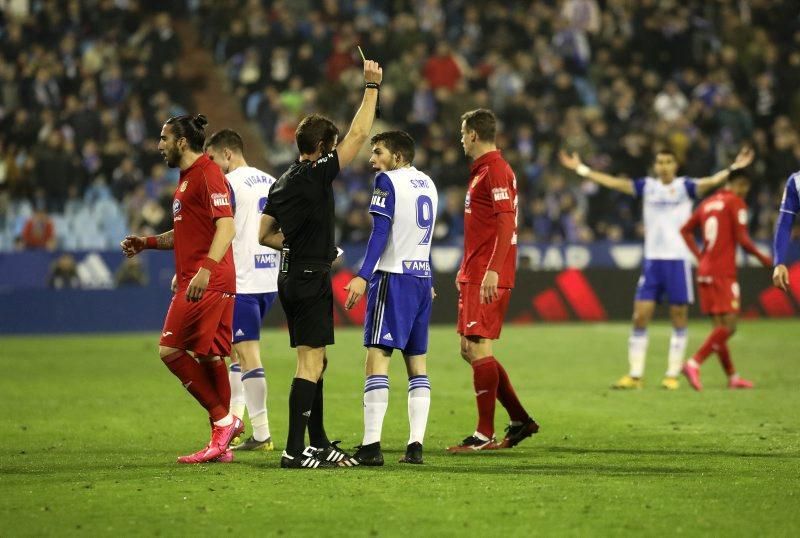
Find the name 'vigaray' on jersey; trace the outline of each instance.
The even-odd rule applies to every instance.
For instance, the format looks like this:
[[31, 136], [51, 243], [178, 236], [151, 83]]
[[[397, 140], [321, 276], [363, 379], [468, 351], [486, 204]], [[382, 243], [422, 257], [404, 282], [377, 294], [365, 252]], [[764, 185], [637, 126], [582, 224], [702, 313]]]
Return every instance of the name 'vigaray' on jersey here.
[[692, 214], [693, 202], [697, 197], [695, 180], [687, 177], [680, 177], [667, 184], [656, 178], [647, 177], [634, 180], [635, 196], [643, 200], [643, 221], [645, 233], [644, 252], [645, 259], [686, 260], [690, 259], [690, 253], [680, 233], [681, 227]]
[[228, 173], [226, 177], [232, 189], [236, 235], [233, 240], [233, 252], [236, 270], [236, 292], [248, 294], [267, 293], [277, 291], [277, 280], [279, 268], [279, 252], [273, 249], [259, 244], [258, 237], [261, 214], [268, 201], [269, 190], [277, 179], [253, 167], [242, 166]]
[[[216, 230], [215, 220], [224, 217], [233, 217], [231, 202], [231, 194], [226, 180], [219, 166], [203, 154], [190, 167], [180, 172], [180, 178], [174, 195], [173, 206], [174, 251], [176, 266], [177, 285], [179, 290], [185, 290], [207, 256]], [[236, 293], [235, 269], [232, 249], [229, 248], [212, 272], [207, 289], [216, 291]]]
[[467, 195], [465, 200], [464, 233], [465, 250], [458, 276], [460, 282], [480, 285], [493, 255], [497, 238], [497, 214], [505, 212], [515, 213], [515, 225], [510, 247], [501, 267], [498, 286], [502, 288], [514, 288], [517, 253], [517, 188], [515, 176], [510, 166], [503, 158], [499, 149], [487, 153], [477, 159], [472, 163]]
[[433, 180], [424, 173], [411, 166], [377, 174], [369, 212], [385, 216], [391, 220], [392, 224], [386, 246], [376, 266], [376, 270], [420, 277], [431, 277], [430, 250], [438, 203], [438, 194]]

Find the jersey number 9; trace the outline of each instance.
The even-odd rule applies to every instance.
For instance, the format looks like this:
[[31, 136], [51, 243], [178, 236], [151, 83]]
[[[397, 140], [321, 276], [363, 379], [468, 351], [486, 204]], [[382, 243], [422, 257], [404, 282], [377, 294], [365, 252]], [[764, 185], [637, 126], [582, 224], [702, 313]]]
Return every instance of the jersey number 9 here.
[[433, 212], [433, 204], [431, 199], [427, 195], [422, 195], [417, 198], [416, 205], [416, 214], [417, 224], [420, 229], [424, 230], [424, 234], [422, 239], [419, 244], [422, 245], [426, 245], [430, 243], [432, 232], [432, 226], [434, 221]]

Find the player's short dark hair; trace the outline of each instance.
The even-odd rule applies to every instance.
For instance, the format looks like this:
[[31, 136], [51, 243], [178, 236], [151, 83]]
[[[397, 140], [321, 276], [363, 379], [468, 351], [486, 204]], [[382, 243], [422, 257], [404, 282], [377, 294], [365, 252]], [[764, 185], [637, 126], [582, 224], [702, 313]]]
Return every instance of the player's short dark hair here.
[[409, 134], [403, 131], [398, 130], [394, 131], [388, 131], [377, 134], [371, 138], [371, 144], [374, 145], [381, 142], [392, 154], [400, 154], [405, 163], [412, 164], [415, 154], [415, 141]]
[[297, 127], [295, 135], [297, 146], [300, 153], [305, 155], [314, 154], [318, 149], [321, 142], [323, 146], [323, 153], [332, 150], [339, 131], [335, 124], [330, 119], [318, 114], [313, 114], [304, 118]]
[[749, 182], [747, 183], [752, 183], [752, 179], [749, 173], [743, 168], [738, 168], [740, 169], [735, 169], [730, 172], [727, 181], [732, 182], [739, 180], [743, 180]]
[[660, 148], [656, 151], [655, 158], [656, 158], [660, 155], [667, 155], [672, 156], [677, 162], [677, 156], [675, 152], [671, 149], [667, 148]]
[[228, 149], [243, 154], [244, 145], [241, 136], [235, 131], [231, 129], [224, 129], [214, 133], [205, 141], [205, 149], [212, 147], [219, 149]]
[[205, 127], [208, 122], [207, 117], [201, 114], [195, 115], [187, 115], [173, 116], [166, 120], [165, 124], [171, 126], [175, 139], [186, 138], [189, 148], [193, 151], [202, 153], [205, 140]]
[[461, 118], [467, 130], [475, 131], [481, 141], [490, 142], [494, 142], [496, 137], [497, 123], [497, 119], [495, 115], [491, 110], [485, 109], [476, 109], [463, 114]]

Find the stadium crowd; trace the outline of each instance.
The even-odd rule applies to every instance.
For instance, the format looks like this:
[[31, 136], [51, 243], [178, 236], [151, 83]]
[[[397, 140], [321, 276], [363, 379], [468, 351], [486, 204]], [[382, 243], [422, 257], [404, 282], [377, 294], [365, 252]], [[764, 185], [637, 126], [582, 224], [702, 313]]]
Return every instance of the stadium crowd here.
[[[704, 1], [632, 0], [487, 1], [399, 0], [239, 0], [174, 2], [173, 14], [150, 12], [144, 2], [72, 1], [62, 10], [60, 2], [41, 2], [42, 9], [22, 18], [0, 16], [0, 248], [98, 248], [114, 245], [126, 228], [144, 234], [170, 228], [170, 204], [177, 173], [165, 167], [155, 148], [159, 126], [168, 116], [192, 109], [191, 96], [181, 91], [175, 68], [181, 49], [170, 18], [190, 13], [203, 42], [229, 77], [230, 91], [264, 138], [271, 173], [279, 175], [296, 155], [293, 132], [300, 117], [312, 111], [328, 114], [343, 130], [360, 94], [358, 44], [386, 68], [381, 93], [382, 125], [406, 129], [418, 140], [416, 165], [437, 180], [443, 201], [435, 235], [438, 241], [459, 240], [462, 230], [467, 163], [459, 143], [460, 113], [480, 105], [494, 109], [502, 123], [499, 145], [517, 173], [520, 194], [519, 241], [570, 242], [641, 240], [638, 202], [623, 195], [600, 191], [557, 165], [557, 149], [577, 150], [593, 168], [635, 178], [648, 171], [655, 148], [669, 147], [678, 155], [684, 175], [704, 176], [726, 165], [742, 144], [752, 144], [757, 152], [750, 204], [754, 239], [769, 241], [784, 180], [800, 166], [800, 23], [793, 0]], [[340, 242], [364, 241], [371, 230], [367, 212], [371, 175], [364, 158], [362, 166], [341, 174], [336, 184]]]

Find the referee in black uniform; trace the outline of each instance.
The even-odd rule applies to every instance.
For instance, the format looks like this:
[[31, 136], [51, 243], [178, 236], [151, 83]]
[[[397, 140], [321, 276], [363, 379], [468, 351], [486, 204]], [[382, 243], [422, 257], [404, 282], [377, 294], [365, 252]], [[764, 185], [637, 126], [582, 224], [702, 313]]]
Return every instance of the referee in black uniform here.
[[[366, 60], [364, 64], [365, 91], [361, 104], [344, 139], [338, 143], [338, 129], [329, 119], [315, 114], [302, 119], [296, 131], [296, 142], [301, 156], [272, 186], [263, 212], [259, 237], [260, 243], [282, 251], [281, 270], [278, 281], [278, 293], [287, 318], [291, 346], [297, 349], [297, 368], [289, 399], [289, 427], [287, 443], [281, 459], [281, 467], [310, 468], [353, 465], [357, 462], [329, 442], [323, 426], [323, 373], [326, 361], [324, 346], [334, 344], [331, 263], [337, 256], [334, 240], [334, 198], [332, 183], [341, 168], [349, 164], [365, 144], [374, 120], [382, 69], [377, 62]], [[305, 447], [305, 428], [308, 427], [311, 446]]]

